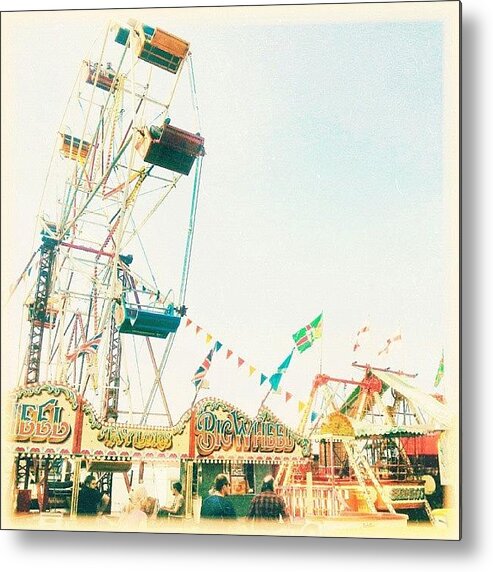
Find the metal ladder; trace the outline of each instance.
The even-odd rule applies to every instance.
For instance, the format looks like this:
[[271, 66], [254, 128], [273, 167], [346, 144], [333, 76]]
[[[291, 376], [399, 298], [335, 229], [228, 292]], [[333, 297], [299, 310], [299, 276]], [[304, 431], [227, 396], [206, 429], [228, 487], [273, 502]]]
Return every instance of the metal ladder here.
[[373, 471], [367, 460], [364, 456], [360, 454], [359, 458], [368, 476], [372, 482], [375, 488], [380, 495], [388, 511], [393, 514], [397, 514], [394, 508], [391, 500], [389, 496], [378, 480]]
[[370, 512], [375, 513], [377, 512], [375, 505], [371, 498], [365, 479], [357, 462], [356, 458], [352, 449], [352, 444], [348, 442], [344, 442], [344, 446], [347, 453], [350, 465], [353, 470], [358, 482]]
[[425, 499], [424, 503], [424, 507], [427, 515], [431, 523], [434, 527], [437, 523], [432, 511], [431, 507], [427, 499]]

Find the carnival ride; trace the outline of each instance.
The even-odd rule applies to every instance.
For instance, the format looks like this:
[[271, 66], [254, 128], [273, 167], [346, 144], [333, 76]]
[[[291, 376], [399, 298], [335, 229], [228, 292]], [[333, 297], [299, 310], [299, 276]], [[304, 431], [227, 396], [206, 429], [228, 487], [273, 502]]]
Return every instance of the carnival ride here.
[[[83, 61], [58, 134], [58, 152], [54, 152], [46, 185], [59, 187], [59, 181], [66, 181], [59, 193], [48, 196], [45, 207], [48, 213], [40, 217], [41, 243], [31, 260], [38, 258], [36, 280], [26, 302], [29, 339], [18, 386], [30, 389], [47, 383], [67, 386], [94, 407], [96, 414], [104, 421], [134, 423], [137, 415], [140, 424], [174, 425], [161, 380], [182, 318], [186, 313], [186, 297], [205, 138], [200, 136], [200, 122], [189, 42], [162, 30], [130, 19], [126, 26], [110, 23], [98, 51]], [[167, 229], [154, 225], [154, 232], [148, 231], [178, 188], [189, 188], [190, 216], [181, 216], [181, 234], [173, 220], [179, 218], [175, 212], [165, 218]], [[168, 259], [161, 256], [159, 265], [149, 259], [143, 243], [164, 241], [169, 247]], [[28, 481], [31, 467], [38, 474], [40, 464], [28, 458], [17, 458], [17, 484]], [[176, 100], [186, 69], [191, 91], [187, 107]], [[60, 479], [72, 474], [57, 461], [45, 473]], [[166, 277], [155, 269], [165, 266]], [[111, 488], [110, 472], [105, 487]], [[142, 399], [140, 410], [134, 404]], [[43, 479], [36, 473], [36, 483]]]
[[[409, 382], [417, 375], [354, 363], [354, 367], [365, 370], [361, 381], [336, 378], [322, 374], [315, 376], [307, 406], [301, 418], [297, 431], [309, 435], [312, 442], [318, 444], [318, 452], [313, 463], [298, 467], [288, 462], [281, 466], [276, 479], [277, 488], [287, 499], [292, 512], [306, 517], [337, 517], [343, 514], [366, 513], [370, 515], [380, 513], [395, 515], [399, 512], [423, 511], [433, 524], [434, 520], [432, 509], [440, 506], [443, 499], [439, 482], [438, 442], [444, 432], [452, 426], [452, 418], [440, 395], [428, 395]], [[318, 396], [320, 400], [318, 408], [322, 413], [312, 425], [308, 425], [308, 416]], [[431, 507], [428, 497], [436, 493]], [[307, 499], [307, 485], [311, 493]], [[348, 394], [347, 386], [354, 387]], [[335, 387], [329, 391], [330, 383]]]

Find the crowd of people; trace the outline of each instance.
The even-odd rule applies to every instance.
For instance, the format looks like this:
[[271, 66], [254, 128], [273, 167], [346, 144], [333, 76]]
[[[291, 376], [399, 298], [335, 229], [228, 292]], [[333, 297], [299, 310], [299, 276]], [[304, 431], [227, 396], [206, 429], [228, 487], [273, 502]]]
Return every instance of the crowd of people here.
[[[182, 518], [185, 514], [185, 502], [181, 482], [173, 482], [172, 487], [173, 500], [170, 506], [159, 507], [156, 499], [148, 495], [145, 486], [141, 484], [131, 490], [127, 505], [123, 508], [118, 524], [125, 528], [136, 529], [145, 528], [149, 519], [172, 518]], [[273, 475], [267, 475], [262, 482], [261, 491], [253, 497], [246, 516], [247, 521], [276, 522], [288, 522], [289, 516], [284, 499], [274, 491], [274, 479]], [[216, 476], [207, 497], [203, 501], [200, 513], [201, 519], [234, 520], [238, 518], [233, 504], [229, 498], [231, 494], [231, 483], [228, 475], [221, 473]], [[98, 490], [96, 477], [88, 475], [85, 479], [80, 489], [78, 503], [78, 515], [87, 516], [103, 515], [109, 504], [109, 497]]]

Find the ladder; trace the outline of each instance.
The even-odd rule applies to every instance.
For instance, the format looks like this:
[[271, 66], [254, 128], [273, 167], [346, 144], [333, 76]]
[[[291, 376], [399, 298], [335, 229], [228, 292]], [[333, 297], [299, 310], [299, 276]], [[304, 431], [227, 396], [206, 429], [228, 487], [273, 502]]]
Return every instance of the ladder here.
[[360, 454], [360, 460], [363, 466], [368, 477], [369, 477], [384, 503], [388, 511], [393, 514], [397, 514], [394, 508], [391, 500], [389, 496], [376, 477], [365, 456]]
[[431, 506], [430, 505], [427, 499], [425, 499], [424, 502], [424, 507], [427, 515], [431, 524], [434, 526], [436, 525], [436, 520], [432, 512]]
[[370, 493], [366, 484], [365, 476], [363, 475], [362, 468], [358, 463], [357, 459], [357, 455], [355, 455], [352, 447], [352, 443], [344, 441], [344, 445], [348, 458], [350, 465], [353, 470], [358, 482], [364, 497], [367, 505], [370, 512], [375, 513], [377, 512], [375, 505], [371, 498]]

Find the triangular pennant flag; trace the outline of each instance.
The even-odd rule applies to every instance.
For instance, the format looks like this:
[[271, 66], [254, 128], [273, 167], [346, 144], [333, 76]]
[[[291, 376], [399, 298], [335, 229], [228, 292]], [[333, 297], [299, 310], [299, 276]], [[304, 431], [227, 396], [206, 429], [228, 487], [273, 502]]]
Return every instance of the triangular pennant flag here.
[[261, 385], [267, 380], [267, 376], [265, 374], [261, 373], [260, 376], [260, 385]]
[[249, 376], [252, 376], [253, 374], [256, 370], [256, 368], [250, 365], [249, 368]]
[[212, 335], [208, 333], [207, 332], [206, 339], [206, 344], [207, 344], [211, 341], [212, 337]]
[[233, 351], [229, 349], [228, 348], [227, 353], [226, 359], [229, 359], [231, 356], [233, 352]]
[[221, 348], [223, 344], [221, 342], [217, 341], [216, 340], [215, 347], [215, 352], [218, 352]]
[[301, 401], [299, 401], [298, 404], [298, 411], [301, 412], [305, 409], [306, 405], [306, 403]]
[[198, 334], [202, 329], [203, 328], [197, 325], [196, 328], [196, 334]]
[[292, 394], [286, 391], [285, 396], [285, 401], [288, 402], [293, 396]]
[[188, 327], [192, 322], [192, 320], [188, 318], [186, 319], [186, 323], [185, 327]]
[[245, 360], [240, 357], [238, 357], [238, 368], [242, 366], [244, 362], [244, 361]]
[[280, 365], [278, 368], [276, 373], [272, 375], [269, 379], [273, 391], [277, 391], [281, 380], [282, 375], [284, 374], [289, 366], [294, 351], [294, 347], [290, 353]]
[[311, 422], [313, 422], [317, 419], [318, 415], [319, 414], [314, 411], [312, 411], [310, 416]]

